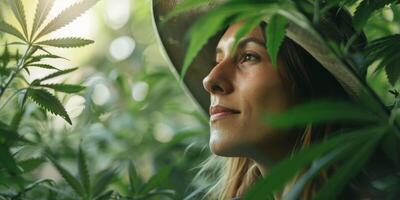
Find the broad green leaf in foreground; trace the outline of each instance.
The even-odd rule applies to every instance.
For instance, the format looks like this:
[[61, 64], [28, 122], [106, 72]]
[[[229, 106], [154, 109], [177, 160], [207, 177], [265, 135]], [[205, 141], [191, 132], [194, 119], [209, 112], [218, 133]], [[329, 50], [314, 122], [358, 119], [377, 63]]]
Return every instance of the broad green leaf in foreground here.
[[94, 43], [94, 42], [95, 41], [86, 39], [80, 38], [71, 37], [67, 38], [62, 38], [54, 39], [43, 41], [36, 43], [37, 44], [41, 45], [45, 45], [62, 48], [74, 48], [81, 47]]
[[27, 92], [29, 97], [40, 106], [46, 110], [49, 111], [54, 114], [60, 116], [66, 120], [69, 124], [73, 124], [72, 123], [65, 109], [59, 100], [53, 95], [47, 91], [42, 89], [37, 89], [29, 88]]
[[285, 31], [287, 23], [288, 23], [286, 18], [280, 15], [276, 14], [277, 15], [272, 16], [267, 26], [267, 30], [265, 31], [267, 34], [266, 36], [267, 40], [266, 44], [269, 55], [271, 59], [271, 62], [276, 68], [277, 64], [278, 55], [280, 47], [281, 46], [285, 36]]
[[240, 27], [236, 33], [235, 37], [235, 41], [231, 49], [231, 55], [234, 55], [235, 52], [238, 44], [239, 44], [241, 38], [245, 36], [245, 35], [249, 33], [255, 28], [259, 25], [262, 20], [261, 16], [254, 16], [244, 21], [242, 26]]
[[190, 40], [188, 49], [185, 56], [180, 77], [181, 81], [182, 80], [188, 69], [193, 60], [199, 52], [208, 41], [212, 37], [219, 31], [234, 21], [233, 16], [237, 17], [241, 15], [247, 15], [252, 12], [259, 12], [268, 13], [272, 13], [277, 10], [278, 6], [275, 1], [268, 1], [264, 2], [255, 0], [252, 1], [255, 3], [251, 3], [244, 1], [235, 1], [229, 2], [223, 5], [212, 10], [206, 15], [201, 18], [192, 25], [189, 34]]
[[384, 127], [368, 127], [366, 128], [349, 132], [339, 132], [335, 134], [336, 136], [321, 143], [303, 149], [292, 156], [280, 162], [269, 171], [265, 178], [257, 182], [246, 194], [244, 200], [263, 199], [267, 196], [271, 196], [273, 193], [283, 189], [287, 182], [293, 178], [297, 173], [312, 162], [336, 148], [341, 147], [342, 144], [352, 145], [348, 147], [351, 148], [361, 143], [367, 141], [376, 134], [383, 131]]
[[267, 113], [265, 116], [265, 122], [269, 125], [276, 128], [285, 128], [299, 126], [304, 125], [308, 123], [323, 123], [335, 121], [367, 122], [377, 122], [382, 121], [377, 116], [370, 112], [366, 108], [350, 103], [338, 100], [338, 101], [321, 100], [317, 101], [312, 101], [297, 105], [282, 113]]
[[346, 162], [341, 167], [337, 169], [335, 173], [328, 181], [318, 192], [315, 197], [315, 200], [319, 200], [334, 199], [342, 192], [345, 187], [347, 182], [357, 175], [367, 161], [370, 156], [374, 151], [377, 144], [384, 132], [378, 132], [374, 135], [354, 154], [353, 158]]

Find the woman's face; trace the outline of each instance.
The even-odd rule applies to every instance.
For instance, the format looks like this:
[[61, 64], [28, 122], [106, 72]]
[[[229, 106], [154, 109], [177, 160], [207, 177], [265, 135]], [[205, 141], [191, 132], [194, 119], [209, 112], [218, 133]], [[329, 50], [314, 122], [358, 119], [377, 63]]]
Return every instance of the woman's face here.
[[263, 32], [260, 27], [255, 28], [251, 33], [240, 39], [236, 50], [233, 54], [231, 50], [234, 43], [235, 35], [241, 24], [239, 23], [230, 26], [224, 34], [217, 45], [216, 64], [209, 74], [204, 78], [203, 82], [204, 88], [211, 94], [210, 119], [210, 126], [211, 130], [210, 141], [210, 148], [213, 153], [222, 156], [245, 156], [254, 157], [255, 152], [270, 156], [270, 158], [277, 156], [292, 148], [294, 137], [269, 127], [262, 121], [262, 115], [266, 112], [280, 112], [285, 110], [289, 105], [288, 95], [281, 79], [279, 75], [279, 71], [272, 66], [269, 56], [265, 47], [265, 41]]

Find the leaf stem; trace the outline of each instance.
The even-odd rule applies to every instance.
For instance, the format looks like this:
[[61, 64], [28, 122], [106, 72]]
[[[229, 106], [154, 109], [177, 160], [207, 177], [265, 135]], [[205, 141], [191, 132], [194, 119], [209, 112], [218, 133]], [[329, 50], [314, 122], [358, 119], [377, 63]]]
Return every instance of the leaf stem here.
[[0, 87], [0, 100], [3, 95], [5, 91], [9, 86], [10, 84], [16, 76], [20, 71], [20, 70], [24, 64], [25, 60], [27, 59], [27, 55], [31, 54], [29, 53], [31, 49], [31, 44], [29, 44], [28, 47], [25, 52], [23, 56], [18, 62], [16, 66], [16, 69], [11, 72], [11, 75], [10, 75], [8, 80], [4, 86]]

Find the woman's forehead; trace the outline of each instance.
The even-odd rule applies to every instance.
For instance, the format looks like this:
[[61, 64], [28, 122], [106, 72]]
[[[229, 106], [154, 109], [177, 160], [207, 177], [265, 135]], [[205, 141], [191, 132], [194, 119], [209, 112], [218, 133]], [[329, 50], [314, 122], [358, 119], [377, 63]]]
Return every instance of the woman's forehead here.
[[[228, 49], [233, 45], [237, 31], [243, 26], [244, 22], [238, 22], [240, 23], [236, 23], [229, 26], [223, 35], [220, 39], [217, 46], [217, 49]], [[261, 26], [258, 26], [255, 28], [249, 33], [245, 36], [239, 39], [240, 40], [242, 40], [248, 38], [255, 38], [259, 40], [264, 42], [264, 35], [260, 27]]]

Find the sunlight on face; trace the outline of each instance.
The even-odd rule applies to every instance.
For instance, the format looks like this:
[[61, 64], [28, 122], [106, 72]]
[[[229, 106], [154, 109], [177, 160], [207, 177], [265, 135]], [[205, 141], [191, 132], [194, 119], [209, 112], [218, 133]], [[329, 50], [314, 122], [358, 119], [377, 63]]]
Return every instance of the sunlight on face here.
[[235, 34], [242, 24], [238, 23], [230, 26], [220, 40], [217, 47], [216, 65], [203, 81], [204, 87], [211, 94], [210, 122], [211, 132], [209, 144], [212, 152], [221, 156], [252, 156], [255, 151], [270, 155], [277, 154], [284, 149], [289, 148], [291, 139], [285, 134], [266, 126], [261, 117], [266, 112], [281, 112], [288, 108], [289, 102], [288, 95], [283, 85], [278, 71], [272, 65], [266, 49], [264, 35], [260, 27], [258, 27], [249, 34], [241, 39], [235, 53], [230, 56], [230, 51], [234, 42]]

